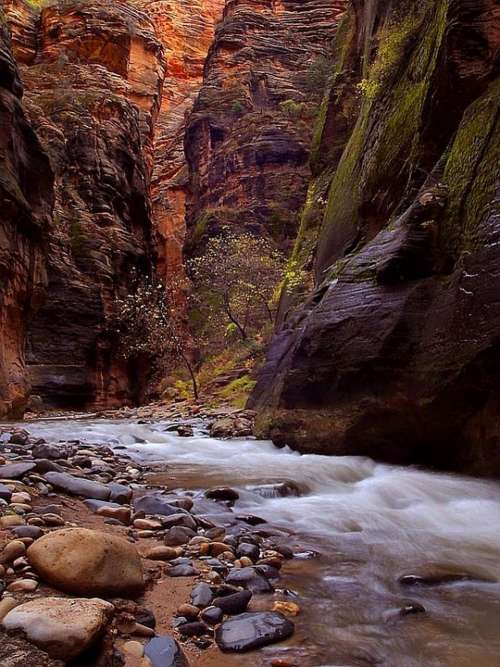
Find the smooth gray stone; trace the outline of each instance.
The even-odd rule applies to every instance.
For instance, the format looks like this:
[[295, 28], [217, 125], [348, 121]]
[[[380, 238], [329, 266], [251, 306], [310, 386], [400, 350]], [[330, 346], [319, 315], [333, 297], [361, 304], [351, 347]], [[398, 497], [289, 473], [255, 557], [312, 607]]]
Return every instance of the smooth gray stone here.
[[154, 667], [187, 667], [187, 661], [178, 643], [172, 638], [168, 636], [159, 636], [152, 639], [145, 645], [144, 654], [151, 662]]
[[50, 472], [45, 474], [46, 481], [53, 485], [53, 486], [70, 494], [87, 498], [102, 500], [108, 500], [110, 493], [109, 488], [105, 485], [94, 481], [76, 477], [66, 473], [54, 472]]
[[210, 605], [214, 597], [212, 591], [210, 587], [206, 582], [200, 582], [194, 586], [191, 592], [191, 603], [196, 606], [202, 608], [206, 607]]
[[167, 500], [160, 494], [152, 494], [150, 495], [146, 495], [134, 501], [134, 507], [136, 511], [143, 511], [147, 514], [152, 515], [159, 515], [168, 516], [179, 513], [179, 508], [169, 504]]
[[0, 478], [5, 479], [17, 479], [23, 476], [35, 468], [35, 463], [31, 461], [29, 462], [23, 462], [0, 465]]
[[294, 624], [282, 614], [277, 612], [247, 612], [223, 622], [216, 631], [215, 638], [220, 650], [230, 652], [240, 652], [252, 650], [274, 643], [282, 641], [290, 637], [294, 631]]
[[128, 486], [119, 483], [111, 482], [107, 485], [110, 491], [110, 495], [109, 500], [120, 504], [126, 504], [130, 503], [133, 494], [133, 490]]
[[226, 579], [226, 583], [240, 586], [254, 593], [262, 593], [273, 592], [274, 590], [273, 586], [262, 576], [251, 567], [246, 567], [239, 569], [235, 569], [230, 572]]
[[199, 574], [199, 571], [195, 569], [192, 565], [186, 564], [182, 564], [175, 566], [168, 569], [168, 575], [171, 577], [176, 577], [195, 576]]

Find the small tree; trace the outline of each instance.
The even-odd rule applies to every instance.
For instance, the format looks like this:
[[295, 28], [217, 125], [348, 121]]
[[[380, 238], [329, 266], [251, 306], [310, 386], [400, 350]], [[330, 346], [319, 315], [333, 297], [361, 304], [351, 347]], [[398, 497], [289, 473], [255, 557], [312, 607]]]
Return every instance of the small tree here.
[[285, 255], [275, 248], [267, 239], [247, 233], [237, 234], [225, 229], [222, 234], [209, 240], [203, 255], [189, 261], [189, 269], [194, 283], [195, 291], [208, 307], [207, 317], [211, 325], [222, 325], [226, 328], [236, 329], [243, 340], [248, 339], [249, 330], [259, 328], [265, 319], [274, 322], [272, 299], [275, 289], [282, 275], [286, 261]]
[[116, 301], [116, 314], [114, 320], [114, 327], [119, 336], [119, 341], [124, 355], [128, 358], [135, 355], [145, 354], [162, 357], [166, 363], [181, 362], [189, 372], [195, 399], [199, 399], [199, 390], [191, 355], [193, 344], [185, 314], [185, 307], [180, 302], [179, 295], [186, 286], [176, 281], [170, 282], [168, 286], [148, 279], [138, 280], [134, 290], [124, 298]]

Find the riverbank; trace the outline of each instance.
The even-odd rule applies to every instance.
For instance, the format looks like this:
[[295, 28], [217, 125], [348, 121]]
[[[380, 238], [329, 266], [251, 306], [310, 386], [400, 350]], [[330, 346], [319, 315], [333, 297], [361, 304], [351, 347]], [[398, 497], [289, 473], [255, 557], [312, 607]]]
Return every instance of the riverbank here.
[[[367, 458], [304, 455], [251, 438], [221, 439], [211, 437], [207, 421], [194, 415], [186, 420], [154, 420], [150, 418], [37, 421], [19, 426], [31, 430], [33, 438], [56, 444], [58, 456], [68, 442], [79, 449], [67, 459], [51, 459], [60, 466], [80, 466], [80, 475], [108, 486], [116, 481], [133, 488], [132, 508], [140, 511], [141, 497], [163, 490], [169, 504], [194, 502], [188, 513], [196, 522], [206, 518], [217, 528], [197, 525], [193, 543], [185, 545], [182, 566], [192, 564], [201, 573], [192, 577], [169, 577], [172, 560], [151, 563], [153, 573], [158, 566], [160, 575], [147, 578], [144, 599], [157, 610], [160, 635], [178, 638], [191, 665], [242, 665], [252, 667], [293, 664], [298, 667], [386, 665], [390, 667], [498, 667], [500, 608], [500, 539], [497, 528], [500, 517], [500, 487], [499, 483], [379, 464]], [[298, 604], [300, 611], [288, 604], [281, 612], [296, 628], [291, 638], [249, 653], [221, 653], [212, 636], [209, 648], [198, 647], [193, 638], [184, 639], [173, 625], [179, 605], [189, 602], [194, 583], [205, 577], [204, 568], [227, 568], [229, 573], [238, 570], [239, 546], [229, 544], [244, 523], [247, 545], [259, 538], [259, 561], [271, 556], [267, 552], [285, 546], [293, 551], [294, 559], [283, 557], [278, 579], [268, 580], [275, 592], [253, 592], [248, 608], [254, 612], [273, 609], [275, 601]], [[141, 552], [150, 542], [165, 549], [169, 516], [162, 518], [155, 509], [143, 519], [161, 522], [156, 528], [142, 524], [114, 528], [113, 517], [91, 516], [109, 531], [117, 530]], [[225, 521], [223, 543], [235, 557], [201, 553], [200, 536], [219, 544], [220, 521]], [[208, 490], [220, 487], [226, 488], [226, 500], [205, 497]], [[82, 503], [55, 488], [54, 502]], [[22, 457], [32, 450], [21, 444], [12, 455]], [[266, 522], [255, 526], [242, 520], [254, 516]], [[131, 639], [116, 632], [115, 645]], [[63, 516], [70, 523], [73, 509]], [[150, 639], [139, 637], [139, 643], [146, 645]], [[143, 559], [145, 572], [150, 565]], [[116, 511], [123, 513], [123, 502]]]
[[[0, 428], [3, 455], [0, 462], [2, 508], [0, 546], [5, 591], [0, 607], [0, 616], [10, 630], [13, 618], [41, 596], [49, 606], [63, 594], [97, 595], [113, 604], [112, 616], [93, 638], [90, 632], [77, 654], [62, 636], [72, 633], [63, 620], [41, 614], [34, 623], [48, 626], [42, 639], [24, 623], [16, 625], [15, 641], [3, 636], [3, 647], [11, 645], [13, 656], [6, 655], [6, 666], [43, 664], [28, 642], [15, 650], [11, 641], [20, 642], [23, 634], [54, 658], [84, 666], [165, 667], [182, 664], [159, 654], [154, 642], [161, 638], [167, 651], [178, 645], [190, 666], [274, 664], [271, 656], [266, 662], [233, 654], [288, 638], [293, 632], [292, 618], [300, 608], [274, 589], [284, 563], [294, 555], [284, 543], [287, 537], [278, 531], [264, 529], [265, 522], [257, 517], [235, 515], [231, 508], [239, 494], [232, 488], [209, 489], [205, 494], [168, 489], [168, 483], [155, 484], [150, 475], [165, 473], [165, 465], [147, 468], [132, 461], [126, 451], [70, 439], [57, 443], [31, 436], [25, 428], [6, 426]], [[130, 545], [138, 555], [144, 584], [137, 595], [129, 596], [125, 580], [116, 582], [108, 566], [85, 551], [88, 547], [109, 551], [111, 538]], [[37, 562], [36, 547], [43, 542], [46, 563]], [[72, 571], [67, 554], [74, 553], [81, 573]], [[182, 433], [192, 433], [192, 426], [186, 423], [176, 426]], [[100, 590], [93, 589], [92, 580], [106, 579]], [[59, 556], [57, 539], [64, 539]], [[278, 665], [294, 664], [280, 658]], [[195, 599], [201, 587], [204, 599]], [[46, 665], [59, 664], [44, 658]]]

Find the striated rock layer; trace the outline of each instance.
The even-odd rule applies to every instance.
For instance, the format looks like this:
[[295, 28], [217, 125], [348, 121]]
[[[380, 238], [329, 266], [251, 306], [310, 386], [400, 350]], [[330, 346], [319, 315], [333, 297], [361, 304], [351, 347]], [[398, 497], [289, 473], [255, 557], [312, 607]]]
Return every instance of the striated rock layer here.
[[112, 310], [115, 298], [127, 292], [134, 272], [141, 274], [152, 272], [154, 250], [151, 238], [151, 220], [149, 186], [153, 164], [153, 139], [154, 123], [159, 109], [164, 70], [163, 49], [155, 34], [154, 26], [145, 13], [127, 3], [93, 1], [56, 3], [43, 9], [40, 16], [21, 1], [10, 1], [5, 4], [13, 33], [15, 54], [23, 64], [22, 75], [26, 89], [25, 104], [55, 172], [55, 206], [47, 256], [48, 286], [44, 305], [30, 322], [28, 356], [34, 391], [51, 404], [73, 406], [118, 404], [129, 397], [134, 368], [126, 368], [116, 354], [116, 346], [108, 330], [106, 317]]
[[0, 419], [8, 414], [21, 415], [25, 405], [28, 388], [25, 365], [24, 352], [26, 336], [26, 322], [39, 304], [46, 280], [44, 265], [44, 242], [50, 218], [53, 201], [52, 193], [53, 177], [49, 162], [25, 114], [21, 100], [23, 90], [12, 54], [4, 15], [0, 6], [0, 290]]
[[346, 0], [229, 0], [226, 4], [223, 21], [218, 28], [205, 65], [204, 83], [187, 126], [185, 143], [190, 172], [190, 195], [187, 202], [188, 254], [201, 248], [203, 240], [218, 232], [223, 225], [266, 234], [285, 246], [295, 236], [298, 212], [303, 203], [310, 175], [308, 160], [313, 121], [322, 93], [324, 81], [322, 75], [328, 60], [338, 17], [345, 8]]
[[[417, 3], [406, 0], [353, 0], [351, 10], [338, 35], [336, 75], [322, 110], [314, 155], [315, 175], [295, 252], [304, 264], [313, 261], [317, 287], [300, 307], [287, 312], [285, 298], [281, 321], [252, 400], [259, 409], [260, 434], [307, 452], [367, 455], [391, 461], [453, 467], [486, 474], [500, 475], [500, 386], [498, 381], [500, 314], [500, 223], [498, 201], [499, 110], [498, 51], [498, 6], [491, 0], [427, 0]], [[322, 220], [317, 191], [327, 191], [328, 201]]]
[[157, 36], [163, 46], [167, 63], [160, 109], [155, 125], [154, 148], [154, 165], [151, 192], [153, 224], [157, 240], [157, 273], [168, 280], [181, 278], [183, 274], [182, 257], [185, 232], [185, 206], [188, 175], [184, 146], [185, 119], [191, 110], [203, 80], [203, 66], [214, 35], [215, 24], [221, 18], [225, 0], [179, 0], [175, 2], [168, 0], [135, 0], [136, 4], [146, 12], [155, 26]]

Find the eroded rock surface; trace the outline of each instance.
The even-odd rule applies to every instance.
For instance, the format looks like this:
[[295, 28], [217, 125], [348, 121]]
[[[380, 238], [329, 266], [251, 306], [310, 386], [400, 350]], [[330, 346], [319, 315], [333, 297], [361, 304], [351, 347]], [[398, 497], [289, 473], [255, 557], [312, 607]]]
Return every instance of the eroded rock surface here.
[[[315, 160], [318, 175], [310, 190], [311, 205], [305, 211], [295, 255], [306, 265], [314, 259], [316, 288], [300, 308], [284, 312], [252, 401], [260, 407], [258, 433], [308, 452], [367, 455], [381, 459], [459, 468], [487, 474], [500, 474], [498, 423], [499, 394], [496, 369], [500, 353], [497, 335], [500, 319], [496, 295], [500, 287], [499, 261], [500, 229], [498, 214], [498, 84], [495, 55], [499, 47], [492, 2], [430, 0], [426, 2], [355, 3], [338, 36], [336, 73], [320, 119]], [[325, 216], [318, 219], [320, 190], [328, 194]]]

